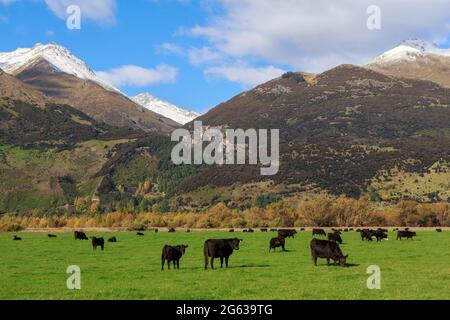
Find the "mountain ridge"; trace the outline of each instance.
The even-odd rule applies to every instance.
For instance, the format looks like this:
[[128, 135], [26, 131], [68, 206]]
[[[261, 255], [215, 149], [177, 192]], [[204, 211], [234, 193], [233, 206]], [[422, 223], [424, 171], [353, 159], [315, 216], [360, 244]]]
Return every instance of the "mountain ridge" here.
[[171, 103], [160, 99], [153, 96], [150, 93], [146, 92], [129, 98], [135, 102], [145, 108], [162, 115], [179, 123], [182, 125], [184, 125], [189, 122], [202, 115], [193, 111], [182, 108]]

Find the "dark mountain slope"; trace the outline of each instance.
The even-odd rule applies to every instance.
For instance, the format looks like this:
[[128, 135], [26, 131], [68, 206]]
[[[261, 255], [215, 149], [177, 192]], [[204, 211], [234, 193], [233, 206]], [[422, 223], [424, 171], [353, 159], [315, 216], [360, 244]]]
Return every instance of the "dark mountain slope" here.
[[[335, 194], [358, 196], [366, 190], [372, 179], [382, 171], [397, 168], [411, 172], [424, 173], [437, 161], [449, 161], [450, 139], [450, 91], [431, 82], [399, 79], [351, 65], [343, 65], [313, 77], [290, 73], [242, 94], [219, 106], [199, 118], [207, 126], [218, 126], [234, 128], [280, 129], [281, 166], [279, 174], [272, 178], [278, 183], [293, 184], [297, 183], [314, 185]], [[246, 182], [264, 179], [254, 167], [225, 166], [219, 169], [208, 167], [203, 168], [200, 174], [184, 185], [185, 190], [192, 190], [207, 184], [228, 185], [237, 181]], [[187, 126], [192, 128], [192, 123]]]

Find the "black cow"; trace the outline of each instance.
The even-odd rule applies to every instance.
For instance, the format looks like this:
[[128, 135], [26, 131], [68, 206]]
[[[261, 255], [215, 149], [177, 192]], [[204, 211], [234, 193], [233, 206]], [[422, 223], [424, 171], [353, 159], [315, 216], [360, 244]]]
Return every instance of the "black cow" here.
[[311, 252], [313, 262], [317, 267], [317, 259], [322, 258], [327, 259], [327, 265], [329, 265], [331, 260], [333, 260], [336, 266], [338, 264], [343, 267], [347, 266], [346, 262], [348, 255], [344, 256], [339, 246], [336, 242], [332, 241], [325, 240], [313, 239], [310, 244]]
[[93, 250], [95, 250], [98, 248], [96, 247], [101, 247], [102, 252], [104, 249], [104, 240], [105, 239], [101, 238], [92, 237], [92, 242]]
[[436, 232], [441, 233], [443, 232], [443, 229], [436, 229]]
[[175, 233], [176, 231], [176, 229], [174, 228], [169, 228], [168, 232], [171, 233]]
[[113, 243], [117, 243], [118, 242], [116, 237], [114, 236], [110, 238], [109, 237], [108, 242]]
[[17, 236], [14, 236], [13, 239], [13, 241], [22, 241], [22, 238]]
[[294, 229], [280, 229], [282, 230], [278, 230], [278, 235], [279, 237], [288, 238], [295, 238], [295, 236], [297, 233], [298, 232]]
[[268, 229], [266, 228], [261, 228], [260, 231], [263, 232], [268, 232]]
[[313, 237], [315, 235], [325, 236], [327, 235], [325, 231], [326, 230], [320, 229], [313, 229], [312, 232]]
[[173, 263], [174, 268], [179, 269], [179, 261], [185, 253], [187, 247], [188, 249], [188, 245], [181, 245], [175, 246], [165, 245], [162, 250], [162, 254], [161, 258], [162, 262], [162, 270], [164, 270], [164, 266], [166, 259], [168, 264], [168, 268], [170, 271], [170, 264]]
[[283, 237], [276, 237], [278, 238], [273, 238], [270, 240], [269, 249], [269, 254], [273, 248], [274, 252], [276, 250], [274, 249], [281, 247], [283, 251], [287, 251], [285, 249], [285, 238]]
[[141, 232], [137, 232], [137, 234], [135, 235], [140, 236], [144, 236], [145, 234]]
[[204, 242], [204, 245], [205, 271], [208, 267], [208, 258], [211, 258], [211, 269], [214, 269], [214, 258], [220, 258], [221, 264], [221, 268], [223, 268], [223, 262], [225, 258], [226, 267], [228, 268], [228, 264], [229, 258], [232, 254], [234, 250], [239, 250], [239, 245], [242, 240], [237, 238], [232, 239], [208, 240]]
[[57, 236], [52, 234], [48, 234], [48, 238], [56, 238]]
[[387, 231], [382, 231], [386, 229], [378, 229], [378, 230], [374, 232], [374, 236], [376, 237], [377, 241], [377, 242], [381, 242], [384, 239], [388, 239], [388, 236]]
[[74, 234], [75, 240], [89, 240], [87, 236], [84, 232], [78, 231], [74, 231]]
[[417, 236], [416, 232], [406, 231], [398, 231], [397, 236], [397, 240], [402, 240], [402, 238], [405, 238], [413, 240], [413, 238]]
[[191, 233], [191, 230], [189, 229], [186, 230], [187, 233]]
[[234, 233], [236, 231], [234, 229], [230, 229], [229, 231], [230, 233]]
[[381, 228], [378, 228], [377, 230], [384, 233], [388, 233], [389, 231], [389, 230]]
[[342, 231], [339, 229], [332, 228], [332, 231], [337, 234], [342, 234]]
[[279, 230], [277, 229], [274, 228], [270, 229], [270, 232], [276, 232]]
[[155, 229], [154, 232], [157, 233], [160, 231], [157, 229]]
[[343, 241], [340, 234], [336, 232], [332, 233], [329, 233], [327, 239], [328, 237], [328, 240], [336, 242], [340, 244], [344, 243], [343, 242]]

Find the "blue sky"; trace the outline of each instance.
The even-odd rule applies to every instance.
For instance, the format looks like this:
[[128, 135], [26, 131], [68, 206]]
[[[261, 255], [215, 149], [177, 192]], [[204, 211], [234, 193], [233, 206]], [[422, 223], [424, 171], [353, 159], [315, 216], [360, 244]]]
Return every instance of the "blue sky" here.
[[[0, 0], [0, 51], [11, 51], [19, 47], [29, 47], [38, 42], [45, 43], [53, 41], [66, 47], [96, 71], [101, 71], [126, 93], [132, 95], [147, 91], [154, 95], [184, 107], [203, 112], [241, 92], [290, 70], [320, 72], [341, 63], [361, 64], [408, 38], [421, 38], [436, 42], [442, 47], [449, 47], [450, 13], [447, 0], [377, 0], [381, 10], [381, 30], [369, 30], [366, 25], [368, 16], [367, 7], [374, 1], [275, 0], [39, 0]], [[82, 10], [82, 21], [81, 30], [67, 30], [65, 8], [70, 4], [79, 4]], [[130, 69], [125, 66], [137, 67], [144, 73], [140, 82], [130, 77]]]

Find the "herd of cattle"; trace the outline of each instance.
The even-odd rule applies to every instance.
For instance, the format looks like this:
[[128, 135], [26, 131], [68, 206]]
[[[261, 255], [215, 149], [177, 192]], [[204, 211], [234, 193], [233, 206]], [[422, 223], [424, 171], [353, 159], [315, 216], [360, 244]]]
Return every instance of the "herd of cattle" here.
[[[332, 229], [332, 233], [327, 233], [324, 229], [314, 228], [312, 232], [313, 239], [310, 243], [311, 255], [314, 265], [317, 265], [317, 258], [327, 259], [327, 266], [332, 259], [335, 265], [347, 266], [347, 262], [348, 255], [344, 255], [339, 245], [343, 243], [342, 237], [342, 233], [355, 231], [360, 233], [362, 241], [373, 241], [374, 239], [378, 242], [388, 238], [388, 230], [380, 228], [376, 229]], [[211, 269], [214, 269], [214, 259], [220, 259], [222, 269], [224, 264], [228, 268], [229, 262], [229, 258], [235, 250], [239, 250], [240, 243], [244, 240], [236, 238], [231, 239], [207, 240], [204, 244], [204, 266], [206, 270], [210, 264]], [[172, 263], [175, 269], [179, 269], [179, 264], [180, 260], [185, 253], [189, 245], [179, 245], [175, 246], [165, 245], [162, 250], [161, 259], [163, 271], [166, 260], [169, 270]], [[277, 232], [278, 236], [270, 239], [269, 244], [269, 253], [273, 250], [280, 248], [286, 252], [286, 239], [293, 238], [297, 235], [297, 230], [293, 229], [271, 229], [261, 228], [260, 232]], [[410, 231], [408, 227], [403, 230], [395, 229], [392, 231], [397, 232], [397, 240], [408, 239], [412, 239], [417, 236], [416, 232]], [[104, 238], [91, 237], [92, 248], [96, 251], [99, 246], [104, 251], [105, 243]], [[74, 231], [75, 240], [89, 240], [86, 234], [81, 231]], [[108, 239], [109, 244], [118, 242], [117, 238], [114, 236]], [[255, 232], [252, 228], [243, 230], [246, 234]], [[327, 240], [316, 239], [315, 236], [322, 236], [327, 238]], [[13, 240], [18, 241], [23, 239], [14, 235]], [[58, 237], [52, 234], [48, 234], [49, 239]], [[144, 232], [138, 232], [136, 236], [144, 236]], [[177, 232], [174, 228], [170, 228], [169, 233]], [[442, 229], [436, 229], [437, 232], [442, 232]], [[236, 232], [233, 228], [228, 232]], [[159, 229], [152, 229], [157, 233]], [[306, 231], [303, 227], [300, 231]]]

